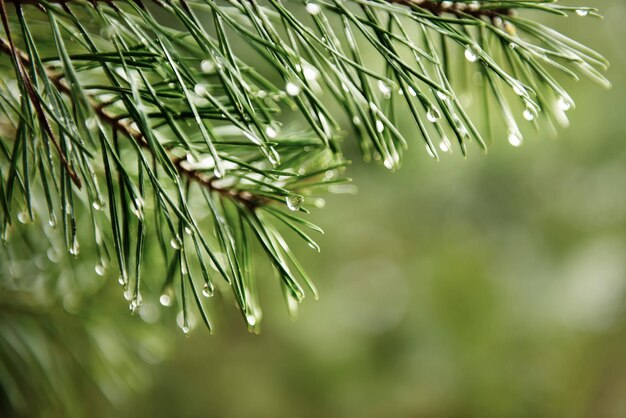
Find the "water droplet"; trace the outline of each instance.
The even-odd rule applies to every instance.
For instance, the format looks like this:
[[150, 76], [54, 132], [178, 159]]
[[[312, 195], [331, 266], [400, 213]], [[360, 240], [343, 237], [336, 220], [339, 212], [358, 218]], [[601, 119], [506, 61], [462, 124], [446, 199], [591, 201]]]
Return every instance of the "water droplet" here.
[[428, 110], [427, 115], [426, 115], [428, 120], [433, 123], [437, 121], [440, 117], [440, 115], [439, 111], [435, 108], [432, 108]]
[[318, 70], [314, 67], [308, 64], [303, 64], [302, 71], [303, 74], [305, 78], [306, 79], [310, 81], [314, 81], [318, 78], [319, 74]]
[[132, 299], [129, 304], [129, 309], [133, 315], [135, 313], [139, 306], [136, 299]]
[[391, 97], [391, 88], [385, 83], [381, 80], [378, 80], [378, 88], [385, 98], [387, 98]]
[[25, 224], [29, 222], [30, 218], [27, 212], [26, 211], [22, 211], [17, 214], [17, 217], [20, 223]]
[[181, 242], [179, 237], [175, 237], [171, 239], [170, 244], [172, 248], [176, 250], [180, 250], [181, 248]]
[[95, 271], [97, 275], [102, 276], [105, 274], [105, 267], [104, 265], [101, 261], [97, 263], [95, 267]]
[[521, 96], [525, 95], [526, 93], [526, 91], [524, 87], [518, 84], [514, 84], [513, 86], [513, 90], [516, 95]]
[[584, 9], [577, 9], [575, 12], [578, 16], [583, 17], [587, 16], [589, 13], [589, 11]]
[[409, 86], [407, 90], [408, 90], [409, 94], [414, 97], [418, 96], [417, 95], [417, 94], [413, 87]]
[[361, 120], [358, 116], [354, 116], [352, 119], [353, 124], [357, 126], [359, 126], [361, 124]]
[[93, 209], [97, 211], [101, 211], [103, 208], [103, 203], [99, 200], [101, 199], [97, 199], [93, 201], [92, 205]]
[[172, 306], [173, 302], [174, 293], [172, 288], [168, 286], [159, 297], [159, 301], [161, 305], [167, 307]]
[[564, 97], [560, 97], [558, 100], [557, 105], [559, 109], [565, 112], [566, 111], [570, 110], [572, 104], [571, 100], [567, 99]]
[[375, 123], [377, 132], [380, 133], [382, 133], [383, 132], [385, 127], [382, 121], [378, 119], [377, 119]]
[[133, 297], [133, 296], [132, 292], [130, 288], [126, 288], [124, 292], [124, 298], [128, 301], [130, 301]]
[[252, 314], [247, 314], [246, 316], [246, 320], [249, 326], [253, 327], [256, 325], [257, 321], [256, 317]]
[[50, 216], [48, 223], [51, 228], [56, 229], [57, 224], [57, 220], [55, 215], [53, 214], [55, 213], [51, 213]]
[[516, 130], [510, 130], [508, 136], [508, 141], [512, 146], [517, 147], [521, 146], [523, 141], [522, 135]]
[[440, 142], [439, 145], [440, 150], [443, 152], [447, 152], [451, 151], [451, 146], [450, 142], [447, 137], [443, 137]]
[[301, 90], [300, 86], [295, 83], [291, 81], [290, 81], [286, 83], [285, 90], [288, 95], [293, 97], [299, 94]]
[[321, 11], [321, 7], [318, 4], [314, 3], [309, 3], [305, 6], [307, 13], [308, 13], [312, 15], [316, 15]]
[[143, 214], [144, 202], [142, 198], [138, 197], [134, 199], [134, 204], [131, 204], [130, 209], [133, 214], [139, 219], [143, 219]]
[[297, 195], [290, 195], [286, 197], [286, 203], [288, 208], [292, 211], [299, 211], [304, 201], [304, 197]]
[[478, 58], [477, 56], [471, 47], [467, 47], [464, 53], [466, 59], [470, 62], [476, 62]]
[[72, 244], [70, 248], [69, 249], [70, 254], [74, 255], [72, 256], [77, 256], [79, 252], [79, 244], [77, 239], [76, 236], [74, 236]]
[[188, 324], [184, 324], [181, 328], [181, 330], [182, 330], [184, 334], [188, 334], [190, 332], [190, 328]]
[[265, 129], [266, 136], [272, 139], [276, 138], [277, 134], [277, 132], [275, 128], [270, 125], [267, 125]]
[[193, 233], [193, 231], [189, 226], [185, 226], [184, 228], [184, 232], [188, 235], [192, 235]]
[[205, 73], [211, 73], [214, 71], [215, 67], [215, 66], [212, 60], [204, 59], [206, 60], [202, 60], [200, 66], [202, 72]]
[[268, 159], [272, 165], [276, 166], [276, 165], [280, 164], [280, 156], [274, 148], [269, 148], [267, 155]]
[[442, 100], [447, 100], [449, 98], [445, 93], [441, 91], [437, 91], [437, 97]]
[[126, 280], [124, 276], [122, 275], [121, 274], [118, 278], [118, 283], [123, 286], [127, 285], [126, 284]]
[[194, 92], [199, 96], [205, 96], [207, 93], [206, 87], [204, 85], [200, 84], [196, 84], [194, 87]]
[[209, 283], [205, 283], [202, 290], [202, 295], [207, 298], [212, 297], [214, 294], [214, 289], [212, 285], [210, 287]]
[[523, 115], [524, 119], [528, 120], [526, 121], [531, 121], [535, 119], [536, 116], [533, 110], [529, 108], [528, 108], [524, 110]]

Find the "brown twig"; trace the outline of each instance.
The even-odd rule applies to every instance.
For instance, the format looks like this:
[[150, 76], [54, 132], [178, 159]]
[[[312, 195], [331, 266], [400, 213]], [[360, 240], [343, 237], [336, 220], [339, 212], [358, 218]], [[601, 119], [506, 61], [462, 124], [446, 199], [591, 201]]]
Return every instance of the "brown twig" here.
[[461, 18], [469, 16], [477, 18], [487, 18], [492, 19], [504, 15], [510, 15], [512, 11], [507, 8], [481, 8], [478, 3], [470, 3], [458, 1], [443, 1], [421, 0], [386, 0], [390, 3], [400, 4], [406, 6], [420, 8], [429, 11], [435, 15], [450, 14]]

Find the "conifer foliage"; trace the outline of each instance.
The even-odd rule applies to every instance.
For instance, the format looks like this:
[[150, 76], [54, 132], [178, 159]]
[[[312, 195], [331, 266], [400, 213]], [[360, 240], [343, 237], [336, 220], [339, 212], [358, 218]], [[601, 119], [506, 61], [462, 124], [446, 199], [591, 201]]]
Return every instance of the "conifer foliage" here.
[[[408, 147], [424, 147], [434, 159], [447, 152], [468, 153], [473, 148], [485, 150], [491, 128], [515, 147], [523, 143], [523, 131], [533, 127], [543, 130], [568, 121], [565, 112], [575, 104], [560, 83], [561, 78], [585, 76], [608, 86], [602, 72], [608, 65], [598, 53], [536, 20], [541, 13], [579, 19], [598, 16], [594, 8], [565, 5], [550, 0], [516, 1], [345, 0], [0, 0], [0, 227], [5, 261], [24, 251], [45, 247], [80, 258], [80, 245], [94, 247], [98, 258], [92, 274], [118, 278], [133, 313], [141, 308], [143, 298], [150, 297], [179, 310], [181, 330], [188, 332], [198, 317], [211, 329], [211, 319], [204, 308], [217, 288], [231, 292], [250, 331], [258, 331], [262, 315], [258, 295], [258, 263], [271, 264], [291, 312], [307, 294], [317, 297], [316, 289], [289, 246], [291, 239], [302, 239], [313, 249], [320, 250], [313, 237], [323, 231], [305, 218], [310, 208], [323, 206], [324, 193], [351, 191], [342, 150], [354, 140], [364, 157], [395, 171]], [[162, 277], [141, 277], [149, 253], [151, 263], [163, 262]], [[471, 91], [476, 98], [471, 108], [460, 92]], [[399, 126], [399, 119], [410, 119], [413, 127]], [[47, 245], [29, 246], [34, 239]]]

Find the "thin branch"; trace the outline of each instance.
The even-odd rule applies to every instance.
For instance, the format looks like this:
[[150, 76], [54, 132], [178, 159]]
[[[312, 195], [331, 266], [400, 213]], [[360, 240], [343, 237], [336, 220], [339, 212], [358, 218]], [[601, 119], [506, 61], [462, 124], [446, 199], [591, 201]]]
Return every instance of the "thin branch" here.
[[[180, 174], [221, 195], [239, 202], [251, 209], [255, 209], [266, 200], [248, 192], [229, 188], [217, 187], [214, 182], [218, 179], [214, 177], [209, 177], [197, 171], [184, 167], [183, 160], [168, 153], [168, 156]], [[116, 115], [108, 112], [105, 108], [104, 104], [99, 102], [92, 97], [88, 95], [89, 103], [93, 110], [100, 120], [106, 123], [114, 130], [120, 132], [137, 143], [141, 147], [150, 151], [150, 146], [141, 132], [131, 126], [131, 122], [119, 119]], [[21, 68], [22, 67], [28, 65], [30, 60], [27, 54], [11, 44], [6, 40], [0, 37], [0, 51], [10, 55], [14, 54]], [[46, 68], [46, 75], [54, 86], [62, 93], [71, 97], [71, 89], [65, 81], [63, 74]], [[80, 186], [80, 181], [77, 176], [78, 183]]]
[[429, 11], [435, 15], [450, 14], [460, 17], [466, 17], [469, 15], [476, 18], [486, 17], [492, 19], [499, 16], [512, 14], [512, 10], [507, 8], [481, 8], [480, 4], [476, 3], [469, 3], [458, 1], [442, 1], [420, 0], [386, 0], [390, 3], [405, 5], [411, 7], [417, 7]]

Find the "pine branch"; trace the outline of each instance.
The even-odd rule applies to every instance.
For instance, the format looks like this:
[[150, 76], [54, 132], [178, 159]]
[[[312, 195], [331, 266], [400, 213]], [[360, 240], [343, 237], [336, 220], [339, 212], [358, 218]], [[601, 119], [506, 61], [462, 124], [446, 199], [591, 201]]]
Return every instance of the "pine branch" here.
[[[189, 331], [191, 299], [207, 326], [211, 326], [199, 293], [212, 294], [215, 285], [206, 265], [212, 264], [229, 286], [250, 329], [258, 332], [261, 315], [252, 259], [254, 245], [274, 267], [289, 307], [297, 306], [307, 286], [316, 292], [277, 227], [282, 224], [315, 249], [320, 248], [305, 230], [321, 231], [300, 216], [324, 193], [346, 190], [341, 141], [345, 134], [344, 117], [352, 123], [350, 138], [356, 141], [366, 159], [396, 170], [410, 143], [420, 142], [434, 159], [455, 149], [466, 155], [474, 144], [486, 150], [489, 127], [475, 125], [458, 92], [467, 90], [467, 71], [479, 80], [483, 117], [514, 146], [522, 145], [524, 127], [545, 129], [568, 123], [564, 112], [575, 103], [558, 81], [557, 73], [578, 79], [582, 74], [608, 86], [601, 72], [609, 65], [599, 54], [540, 23], [523, 17], [524, 10], [564, 15], [595, 16], [594, 8], [572, 8], [545, 1], [440, 2], [427, 0], [333, 0], [320, 3], [270, 0], [259, 2], [229, 1], [227, 5], [208, 0], [154, 0], [159, 16], [139, 1], [0, 0], [4, 34], [0, 39], [0, 52], [14, 60], [0, 62], [0, 199], [2, 236], [7, 241], [17, 209], [19, 221], [47, 212], [54, 225], [60, 208], [65, 246], [75, 255], [78, 251], [77, 228], [91, 224], [99, 255], [104, 261], [110, 245], [124, 291], [133, 312], [141, 303], [141, 266], [148, 232], [156, 237], [168, 273], [154, 286], [162, 290], [161, 300], [167, 305], [177, 300], [184, 319], [181, 326]], [[281, 123], [286, 110], [303, 128]], [[240, 53], [242, 43], [254, 46], [257, 56]], [[407, 139], [400, 118], [415, 123]], [[24, 5], [36, 5], [36, 14], [24, 16]], [[327, 107], [331, 98], [344, 114]], [[154, 219], [149, 222], [144, 211], [147, 204]], [[9, 2], [16, 8], [13, 15], [5, 8]], [[259, 61], [269, 70], [258, 73]]]

